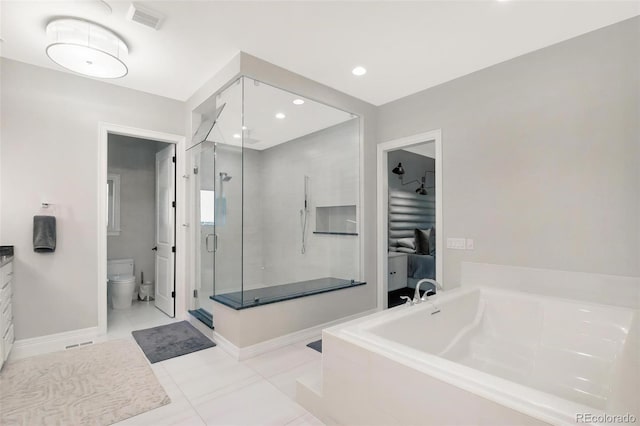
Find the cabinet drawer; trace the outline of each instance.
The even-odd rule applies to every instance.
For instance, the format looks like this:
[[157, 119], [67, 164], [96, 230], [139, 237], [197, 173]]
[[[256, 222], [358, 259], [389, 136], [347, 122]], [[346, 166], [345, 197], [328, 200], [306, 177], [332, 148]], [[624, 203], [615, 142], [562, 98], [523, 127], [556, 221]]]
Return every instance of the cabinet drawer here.
[[0, 289], [0, 313], [4, 311], [4, 310], [11, 301], [12, 293], [12, 287], [11, 283], [8, 283], [4, 288]]
[[0, 288], [4, 287], [7, 284], [11, 281], [13, 274], [13, 263], [11, 262], [0, 268]]
[[3, 355], [5, 361], [8, 357], [13, 345], [14, 339], [14, 328], [12, 323], [10, 327], [7, 331], [3, 338]]
[[2, 325], [0, 332], [3, 336], [7, 330], [12, 323], [12, 305], [13, 304], [9, 303], [2, 313], [2, 321], [0, 322]]
[[403, 288], [407, 286], [407, 263], [408, 259], [407, 255], [401, 254], [396, 254], [392, 256], [389, 256], [388, 261], [389, 274], [388, 287], [388, 291], [397, 290], [395, 289]]

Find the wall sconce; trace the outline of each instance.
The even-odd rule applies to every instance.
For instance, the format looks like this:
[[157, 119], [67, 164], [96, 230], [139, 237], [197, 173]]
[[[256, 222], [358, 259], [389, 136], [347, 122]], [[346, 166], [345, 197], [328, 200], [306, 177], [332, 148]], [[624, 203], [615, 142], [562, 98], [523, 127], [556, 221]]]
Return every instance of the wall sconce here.
[[402, 185], [408, 185], [414, 183], [418, 183], [419, 185], [415, 192], [420, 195], [428, 195], [427, 188], [431, 189], [436, 187], [426, 187], [426, 177], [428, 173], [432, 173], [435, 175], [435, 171], [425, 171], [423, 175], [420, 180], [416, 179], [405, 183], [403, 180], [403, 175], [406, 173], [401, 163], [397, 163], [399, 164], [391, 172], [399, 176]]
[[404, 168], [403, 168], [401, 163], [397, 163], [399, 164], [392, 170], [392, 173], [396, 174], [400, 176], [401, 179], [403, 174], [405, 174]]
[[[420, 195], [427, 195], [428, 193], [425, 186], [426, 178], [426, 173], [428, 173], [429, 172], [425, 172], [425, 177], [424, 175], [421, 179], [421, 183], [420, 186], [414, 191]], [[417, 182], [417, 180], [413, 181], [416, 182]]]

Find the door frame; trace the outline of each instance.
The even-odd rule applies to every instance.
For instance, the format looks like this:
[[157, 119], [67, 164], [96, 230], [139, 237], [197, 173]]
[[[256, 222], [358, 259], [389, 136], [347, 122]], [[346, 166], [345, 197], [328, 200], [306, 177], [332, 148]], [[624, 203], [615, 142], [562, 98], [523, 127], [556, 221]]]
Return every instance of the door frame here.
[[96, 186], [97, 200], [97, 274], [98, 332], [102, 335], [107, 333], [107, 230], [106, 223], [107, 199], [108, 195], [106, 185], [108, 165], [108, 138], [109, 134], [126, 136], [162, 142], [176, 144], [176, 173], [175, 190], [176, 194], [175, 229], [175, 242], [176, 248], [174, 277], [175, 292], [176, 296], [174, 300], [175, 310], [175, 318], [184, 317], [186, 311], [184, 298], [186, 277], [186, 215], [187, 211], [186, 194], [184, 183], [178, 180], [178, 176], [185, 176], [185, 156], [177, 154], [185, 152], [186, 136], [104, 122], [100, 122], [98, 128], [97, 180]]
[[446, 288], [443, 279], [443, 256], [444, 242], [443, 224], [442, 157], [442, 138], [440, 128], [427, 132], [413, 135], [377, 144], [377, 272], [378, 279], [377, 288], [377, 306], [379, 310], [386, 309], [387, 305], [388, 271], [388, 174], [389, 167], [388, 160], [388, 152], [428, 142], [435, 142], [436, 193], [436, 280]]

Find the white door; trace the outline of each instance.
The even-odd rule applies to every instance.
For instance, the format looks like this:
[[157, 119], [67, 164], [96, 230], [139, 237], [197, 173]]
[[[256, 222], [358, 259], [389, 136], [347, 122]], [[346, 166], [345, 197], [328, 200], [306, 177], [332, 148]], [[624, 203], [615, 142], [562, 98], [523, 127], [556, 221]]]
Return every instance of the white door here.
[[175, 156], [175, 145], [172, 144], [156, 154], [156, 224], [155, 271], [156, 286], [155, 297], [155, 306], [171, 317], [175, 317], [175, 282], [174, 278], [175, 258]]

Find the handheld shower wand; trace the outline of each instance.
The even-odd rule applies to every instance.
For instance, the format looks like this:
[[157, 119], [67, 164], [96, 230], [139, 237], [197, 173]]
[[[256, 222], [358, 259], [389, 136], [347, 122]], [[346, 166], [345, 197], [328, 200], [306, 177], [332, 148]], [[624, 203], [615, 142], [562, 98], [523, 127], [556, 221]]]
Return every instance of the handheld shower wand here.
[[306, 231], [308, 219], [308, 216], [310, 212], [309, 191], [309, 176], [304, 175], [304, 208], [300, 210], [301, 229], [302, 233], [301, 240], [301, 253], [305, 255], [306, 249]]

